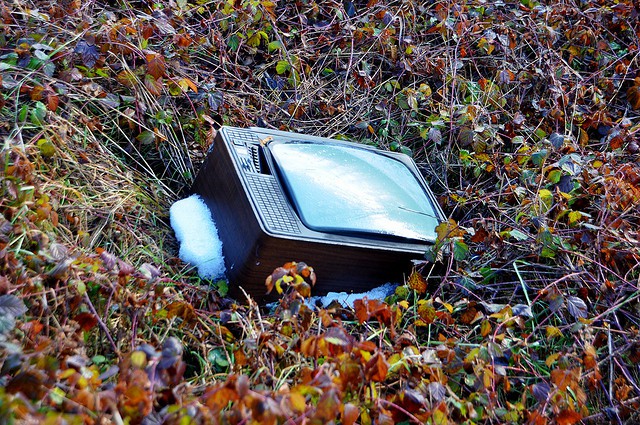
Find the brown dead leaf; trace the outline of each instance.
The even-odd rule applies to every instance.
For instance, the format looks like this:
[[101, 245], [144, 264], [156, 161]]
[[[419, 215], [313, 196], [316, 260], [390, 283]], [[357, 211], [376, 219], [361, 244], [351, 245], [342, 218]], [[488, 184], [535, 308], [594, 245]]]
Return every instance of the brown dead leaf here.
[[640, 109], [640, 85], [634, 85], [628, 89], [626, 95], [627, 93], [627, 99], [634, 110]]

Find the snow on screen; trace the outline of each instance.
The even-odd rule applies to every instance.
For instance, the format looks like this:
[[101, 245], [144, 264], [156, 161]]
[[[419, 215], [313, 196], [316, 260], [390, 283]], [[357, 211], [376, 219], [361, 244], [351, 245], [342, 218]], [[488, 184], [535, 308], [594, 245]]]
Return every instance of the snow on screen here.
[[[199, 276], [206, 279], [211, 279], [224, 277], [225, 268], [222, 250], [222, 243], [218, 235], [217, 228], [211, 216], [209, 208], [197, 194], [173, 203], [170, 209], [170, 219], [171, 225], [180, 244], [179, 258], [183, 261], [197, 267]], [[391, 293], [397, 285], [386, 284], [367, 292], [359, 294], [337, 293], [330, 293], [325, 296], [313, 297], [310, 304], [315, 306], [317, 300], [324, 307], [328, 306], [332, 301], [337, 301], [344, 306], [353, 307], [353, 302], [364, 297], [371, 299], [383, 299]]]

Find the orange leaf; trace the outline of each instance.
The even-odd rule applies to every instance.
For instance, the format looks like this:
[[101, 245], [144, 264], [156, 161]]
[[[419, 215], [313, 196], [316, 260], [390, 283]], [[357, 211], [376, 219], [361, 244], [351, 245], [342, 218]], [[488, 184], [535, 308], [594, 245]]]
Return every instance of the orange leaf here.
[[591, 369], [596, 367], [597, 366], [597, 362], [596, 360], [597, 356], [595, 348], [593, 345], [588, 345], [585, 347], [583, 359], [584, 365], [586, 369]]
[[492, 327], [489, 321], [488, 320], [484, 320], [481, 324], [481, 334], [484, 338], [485, 337], [491, 332], [492, 328]]
[[572, 425], [578, 422], [582, 419], [582, 416], [578, 413], [574, 411], [570, 410], [562, 410], [556, 418], [557, 425]]
[[437, 317], [437, 313], [433, 305], [432, 300], [420, 300], [418, 303], [418, 307], [417, 311], [419, 315], [424, 321], [427, 324], [433, 323]]
[[43, 98], [44, 87], [39, 85], [33, 88], [29, 94], [31, 99], [35, 101], [40, 100]]
[[298, 413], [303, 413], [306, 408], [306, 400], [304, 396], [298, 393], [291, 392], [288, 397], [289, 398], [288, 403], [292, 410]]
[[190, 321], [196, 317], [195, 311], [192, 305], [188, 303], [179, 301], [174, 301], [166, 307], [168, 318], [179, 317], [186, 321]]
[[193, 40], [190, 35], [186, 34], [178, 34], [174, 36], [174, 42], [177, 46], [182, 47], [187, 47], [191, 45], [193, 41]]
[[578, 383], [580, 376], [580, 371], [578, 368], [566, 370], [567, 369], [555, 369], [551, 371], [551, 382], [555, 384], [559, 390], [564, 391], [568, 387], [575, 391], [578, 387], [579, 389]]
[[198, 92], [198, 88], [195, 83], [191, 80], [185, 77], [186, 78], [182, 78], [179, 82], [180, 87], [187, 87], [194, 91], [196, 93]]
[[47, 96], [46, 103], [47, 109], [51, 111], [51, 112], [55, 112], [57, 110], [59, 103], [59, 98], [57, 94], [53, 93], [48, 93]]
[[366, 363], [365, 370], [365, 374], [368, 379], [374, 382], [383, 382], [386, 378], [389, 366], [386, 360], [382, 354], [378, 352]]
[[275, 2], [262, 0], [261, 3], [262, 8], [268, 13], [271, 18], [275, 18], [276, 17], [275, 12], [275, 6], [276, 6]]
[[461, 323], [467, 325], [473, 322], [478, 312], [477, 308], [475, 307], [476, 303], [472, 301], [468, 305], [466, 309], [461, 313], [460, 320]]
[[391, 311], [388, 304], [376, 299], [370, 300], [366, 298], [354, 301], [354, 306], [356, 317], [359, 321], [360, 324], [372, 318], [376, 318], [381, 324], [390, 325], [392, 316]]
[[316, 409], [315, 419], [318, 419], [325, 423], [333, 422], [339, 412], [339, 408], [341, 403], [337, 393], [335, 389], [332, 388], [327, 391], [323, 393], [318, 402]]
[[354, 301], [354, 305], [355, 315], [358, 320], [359, 323], [361, 324], [368, 320], [370, 316], [367, 307], [366, 303], [365, 305], [365, 300], [359, 299]]
[[417, 293], [422, 294], [426, 293], [427, 287], [427, 282], [425, 278], [421, 274], [414, 270], [411, 274], [408, 281], [408, 286], [412, 289], [416, 291]]
[[211, 409], [215, 411], [219, 411], [226, 407], [229, 403], [238, 401], [239, 397], [235, 389], [224, 386], [225, 387], [218, 388], [211, 390], [204, 395], [204, 403]]

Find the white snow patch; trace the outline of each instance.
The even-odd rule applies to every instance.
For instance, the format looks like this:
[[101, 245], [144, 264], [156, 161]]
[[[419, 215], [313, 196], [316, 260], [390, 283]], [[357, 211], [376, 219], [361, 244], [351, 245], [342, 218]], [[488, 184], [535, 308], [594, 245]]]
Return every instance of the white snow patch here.
[[387, 283], [363, 293], [331, 292], [324, 296], [312, 296], [309, 302], [312, 305], [316, 305], [319, 303], [324, 309], [334, 301], [338, 301], [342, 306], [353, 308], [355, 300], [361, 299], [363, 298], [383, 300], [388, 296], [394, 293], [398, 284], [391, 283]]
[[170, 222], [177, 239], [180, 243], [179, 256], [181, 260], [197, 267], [199, 277], [212, 279], [225, 275], [225, 269], [222, 251], [222, 243], [218, 236], [218, 232], [209, 209], [204, 201], [197, 194], [173, 203], [170, 209]]

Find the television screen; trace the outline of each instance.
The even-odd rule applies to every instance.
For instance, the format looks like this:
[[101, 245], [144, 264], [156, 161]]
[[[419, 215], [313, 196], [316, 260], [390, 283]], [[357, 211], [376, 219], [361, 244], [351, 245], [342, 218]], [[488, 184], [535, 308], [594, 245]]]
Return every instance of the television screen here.
[[382, 152], [355, 145], [332, 143], [315, 143], [306, 141], [294, 140], [286, 142], [271, 142], [269, 147], [283, 185], [288, 193], [301, 220], [309, 229], [339, 234], [382, 235], [425, 241], [435, 241], [435, 228], [439, 221], [431, 201], [417, 177], [403, 162]]

